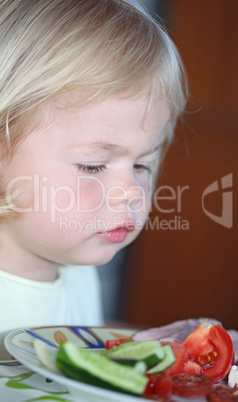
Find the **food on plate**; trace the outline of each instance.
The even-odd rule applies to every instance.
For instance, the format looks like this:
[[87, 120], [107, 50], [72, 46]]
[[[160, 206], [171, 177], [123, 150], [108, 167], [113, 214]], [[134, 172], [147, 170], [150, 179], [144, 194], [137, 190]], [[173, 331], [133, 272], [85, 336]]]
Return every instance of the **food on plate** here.
[[[123, 339], [115, 339], [106, 342], [107, 348], [93, 349], [83, 349], [68, 341], [63, 342], [53, 355], [47, 356], [47, 345], [36, 345], [36, 351], [40, 360], [52, 371], [55, 367], [68, 377], [93, 385], [148, 398], [161, 400], [160, 398], [171, 400], [171, 395], [175, 395], [192, 398], [206, 395], [207, 400], [217, 401], [228, 400], [238, 400], [237, 387], [230, 393], [228, 385], [221, 388], [217, 383], [226, 377], [231, 369], [229, 380], [229, 384], [236, 385], [238, 370], [236, 366], [232, 366], [234, 358], [232, 342], [228, 333], [218, 324], [209, 324], [205, 321], [194, 330], [181, 342], [175, 342], [171, 340], [142, 340]], [[228, 398], [229, 394], [232, 399], [224, 399], [223, 395]], [[143, 339], [145, 339], [145, 331], [143, 331]], [[44, 349], [42, 353], [40, 348]]]
[[56, 364], [56, 348], [55, 350], [49, 347], [46, 343], [39, 339], [35, 339], [34, 342], [34, 347], [36, 354], [43, 365], [50, 370], [56, 373], [60, 372], [57, 367]]
[[114, 346], [118, 346], [122, 344], [123, 343], [127, 343], [133, 340], [129, 340], [124, 338], [119, 338], [121, 339], [116, 339], [108, 340], [106, 341], [105, 346], [106, 349], [110, 349], [114, 347]]
[[144, 389], [143, 397], [153, 398], [153, 399], [157, 397], [160, 398], [166, 398], [164, 399], [169, 400], [172, 395], [172, 390], [173, 392], [172, 386], [172, 382], [171, 377], [165, 376], [160, 375], [146, 374], [149, 380], [145, 390]]
[[238, 401], [238, 388], [230, 388], [226, 386], [219, 385], [215, 387], [214, 388], [207, 396], [207, 400], [209, 401], [216, 402], [227, 402]]
[[216, 382], [220, 381], [227, 376], [234, 362], [234, 356], [232, 340], [227, 332], [218, 324], [210, 324], [208, 327], [206, 321], [193, 331], [183, 342], [187, 350], [189, 360], [201, 366], [205, 374], [210, 377]]
[[[64, 342], [60, 347], [57, 354], [56, 363], [57, 367], [67, 376], [74, 379], [90, 384], [106, 388], [137, 395], [141, 395], [146, 387], [148, 380], [144, 375], [144, 373], [139, 372], [133, 367], [116, 363], [101, 354], [86, 350], [78, 347], [74, 344], [70, 342]], [[145, 370], [145, 364], [144, 366], [144, 372]]]
[[[145, 363], [147, 370], [156, 365], [160, 362], [165, 360], [165, 353], [164, 349], [158, 341], [149, 341], [147, 342], [136, 342], [122, 343], [119, 345], [109, 349], [105, 349], [98, 352], [103, 356], [115, 361], [122, 363], [128, 363], [128, 361], [141, 361]], [[169, 366], [173, 363], [168, 362]]]
[[231, 387], [238, 387], [238, 366], [233, 365], [229, 374], [228, 379], [228, 385]]
[[147, 373], [151, 374], [156, 373], [160, 373], [165, 371], [166, 370], [168, 372], [171, 366], [175, 367], [175, 363], [179, 362], [178, 361], [178, 356], [176, 356], [175, 351], [170, 344], [166, 344], [161, 346], [164, 352], [164, 358], [156, 364], [147, 370]]
[[[195, 329], [181, 342], [175, 342], [167, 341], [174, 349], [175, 357], [176, 353], [175, 347], [180, 348], [180, 357], [177, 357], [176, 362], [171, 366], [169, 375], [176, 374], [173, 371], [177, 364], [179, 359], [183, 361], [179, 367], [182, 372], [182, 364], [184, 364], [184, 371], [188, 373], [193, 372], [199, 374], [205, 374], [210, 377], [216, 382], [220, 381], [228, 375], [234, 362], [234, 353], [232, 340], [227, 331], [226, 331], [218, 324], [212, 324], [208, 325], [208, 321], [206, 320]], [[146, 340], [146, 331], [142, 331], [141, 333], [137, 333], [134, 337], [137, 341], [140, 339]], [[148, 339], [152, 340], [152, 331], [148, 330]], [[181, 345], [186, 348], [183, 353]], [[158, 330], [156, 333], [156, 339], [158, 339]], [[162, 331], [163, 335], [166, 333]], [[166, 338], [162, 338], [161, 341]]]
[[234, 361], [237, 366], [238, 364], [238, 331], [236, 330], [229, 330], [227, 331], [230, 336], [232, 340], [234, 353], [235, 357], [234, 355]]
[[[170, 343], [165, 343], [164, 346], [170, 346], [173, 352], [175, 359], [174, 363], [169, 367], [164, 369], [164, 373], [169, 376], [171, 376], [179, 373], [183, 370], [185, 366], [188, 361], [188, 357], [186, 349], [184, 345], [179, 343], [172, 342]], [[155, 374], [156, 370], [156, 366], [153, 371]]]
[[189, 373], [180, 373], [172, 377], [172, 385], [173, 393], [180, 396], [191, 398], [207, 395], [213, 388], [213, 380], [209, 377], [205, 375], [201, 375], [192, 373], [188, 374]]
[[[206, 320], [203, 318], [193, 319], [182, 320], [176, 321], [170, 324], [158, 327], [148, 329], [138, 332], [133, 336], [133, 340], [139, 341], [154, 340], [174, 342], [183, 342], [189, 334], [197, 328], [201, 324]], [[234, 353], [234, 363], [238, 365], [238, 330], [231, 329], [226, 331], [230, 336], [232, 340]], [[217, 321], [218, 320], [208, 318], [206, 319], [208, 325], [212, 323], [214, 324], [218, 324], [222, 326], [221, 322]]]
[[193, 331], [201, 324], [206, 320], [208, 323], [218, 324], [222, 324], [218, 321], [209, 319], [202, 318], [198, 319], [179, 320], [164, 326], [147, 329], [136, 333], [133, 337], [133, 340], [137, 341], [156, 340], [174, 342], [178, 342], [182, 343], [192, 331]]

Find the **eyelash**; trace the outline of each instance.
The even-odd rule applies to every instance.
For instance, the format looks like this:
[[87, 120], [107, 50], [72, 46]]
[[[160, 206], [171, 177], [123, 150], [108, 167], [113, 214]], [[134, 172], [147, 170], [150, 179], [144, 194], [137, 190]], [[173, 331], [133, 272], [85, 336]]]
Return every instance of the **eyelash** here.
[[152, 171], [150, 167], [146, 165], [136, 164], [135, 163], [134, 168], [138, 170], [142, 169], [148, 171], [150, 174], [151, 172]]
[[106, 168], [106, 166], [104, 165], [87, 165], [79, 164], [78, 167], [78, 169], [83, 171], [84, 173], [88, 173], [90, 174], [104, 172]]
[[[76, 166], [78, 166], [78, 170], [82, 170], [84, 173], [95, 174], [102, 172], [104, 172], [107, 168], [104, 164], [102, 165], [86, 165], [80, 164]], [[138, 170], [142, 169], [147, 171], [150, 173], [151, 173], [151, 169], [150, 167], [145, 165], [135, 164], [134, 167], [137, 171]]]

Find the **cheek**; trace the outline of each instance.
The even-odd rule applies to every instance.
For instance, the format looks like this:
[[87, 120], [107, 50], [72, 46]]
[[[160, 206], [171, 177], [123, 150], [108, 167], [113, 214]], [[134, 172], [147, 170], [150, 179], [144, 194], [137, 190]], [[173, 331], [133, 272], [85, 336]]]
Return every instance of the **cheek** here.
[[78, 232], [78, 228], [69, 227], [69, 220], [67, 224], [67, 231], [65, 228], [59, 221], [52, 223], [49, 214], [41, 213], [31, 213], [27, 214], [21, 214], [19, 218], [14, 225], [14, 233], [24, 246], [37, 254], [43, 253], [44, 256], [51, 259], [52, 253], [56, 253], [54, 258], [57, 260], [58, 256], [66, 250], [70, 250], [72, 246], [81, 242], [83, 238]]
[[[17, 212], [41, 212], [52, 215], [50, 216], [54, 218], [57, 214], [64, 214], [76, 211], [79, 213], [95, 212], [103, 205], [105, 198], [105, 188], [102, 181], [95, 178], [78, 177], [71, 181], [62, 179], [60, 183], [55, 184], [55, 181], [50, 182], [44, 175], [41, 179], [37, 174], [32, 176], [20, 176], [9, 181], [6, 187], [6, 195], [9, 196]], [[65, 183], [71, 183], [66, 185]]]
[[97, 180], [79, 177], [71, 186], [60, 185], [56, 188], [53, 186], [50, 187], [49, 204], [48, 210], [51, 218], [51, 222], [59, 222], [66, 218], [79, 221], [92, 218], [93, 215], [96, 215], [104, 203], [105, 195], [103, 184]]
[[5, 186], [5, 195], [9, 202], [14, 208], [18, 212], [28, 212], [36, 208], [37, 202], [35, 183], [34, 176], [29, 175], [20, 175], [10, 179]]
[[77, 213], [84, 212], [93, 211], [98, 209], [103, 204], [105, 195], [105, 191], [103, 183], [97, 179], [93, 178], [82, 177], [78, 177], [69, 185], [61, 184], [56, 186], [54, 185], [48, 185], [46, 189], [41, 188], [41, 194], [46, 193], [47, 190], [47, 195], [48, 203], [53, 211], [62, 212], [66, 213], [76, 209]]
[[105, 200], [106, 192], [105, 187], [103, 182], [95, 177], [80, 177], [77, 179], [76, 194], [77, 210], [80, 214], [80, 212], [96, 212], [103, 204]]

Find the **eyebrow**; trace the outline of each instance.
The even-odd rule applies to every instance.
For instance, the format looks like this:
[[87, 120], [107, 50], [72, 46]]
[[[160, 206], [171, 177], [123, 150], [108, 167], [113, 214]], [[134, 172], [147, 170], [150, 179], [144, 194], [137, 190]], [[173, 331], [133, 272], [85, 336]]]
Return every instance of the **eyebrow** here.
[[[131, 148], [123, 146], [123, 145], [116, 144], [104, 142], [99, 141], [101, 142], [85, 143], [80, 143], [70, 144], [69, 146], [65, 147], [70, 150], [71, 149], [87, 147], [91, 147], [91, 148], [95, 147], [100, 148], [104, 150], [111, 151], [113, 151], [120, 155], [131, 154]], [[145, 156], [153, 153], [159, 150], [162, 146], [162, 144], [159, 144], [152, 149], [145, 152], [146, 153], [141, 154], [141, 156]]]

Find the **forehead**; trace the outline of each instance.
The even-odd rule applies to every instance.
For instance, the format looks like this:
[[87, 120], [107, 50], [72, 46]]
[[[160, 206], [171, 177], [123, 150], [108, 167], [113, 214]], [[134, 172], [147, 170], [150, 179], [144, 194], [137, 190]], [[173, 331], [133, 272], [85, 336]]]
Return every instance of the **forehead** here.
[[103, 144], [114, 144], [121, 147], [126, 146], [133, 147], [137, 146], [136, 142], [140, 136], [145, 137], [152, 148], [158, 144], [158, 137], [161, 137], [161, 133], [170, 116], [169, 108], [165, 104], [162, 99], [157, 99], [150, 103], [147, 95], [144, 91], [134, 96], [130, 96], [126, 93], [120, 96], [115, 96], [96, 102], [81, 106], [76, 106], [76, 101], [70, 97], [70, 94], [65, 94], [57, 99], [47, 101], [39, 109], [35, 118], [36, 124], [35, 128], [25, 140], [25, 146], [30, 145], [29, 140], [33, 144], [31, 139], [35, 138], [35, 145], [41, 147], [43, 141], [50, 148], [63, 148], [67, 150], [71, 150], [76, 148], [82, 144], [96, 144], [104, 146]]
[[78, 126], [86, 128], [97, 122], [104, 126], [106, 128], [116, 129], [125, 126], [142, 128], [146, 131], [154, 130], [158, 131], [170, 117], [170, 111], [163, 99], [156, 98], [151, 102], [146, 92], [141, 92], [133, 96], [130, 96], [126, 93], [119, 96], [113, 96], [97, 102], [87, 104], [87, 105], [79, 107], [69, 103], [68, 95], [60, 99], [60, 102], [54, 102], [52, 105], [54, 113], [51, 115], [56, 118], [51, 122], [56, 123], [57, 120], [61, 124], [66, 121], [71, 124], [78, 124]]

